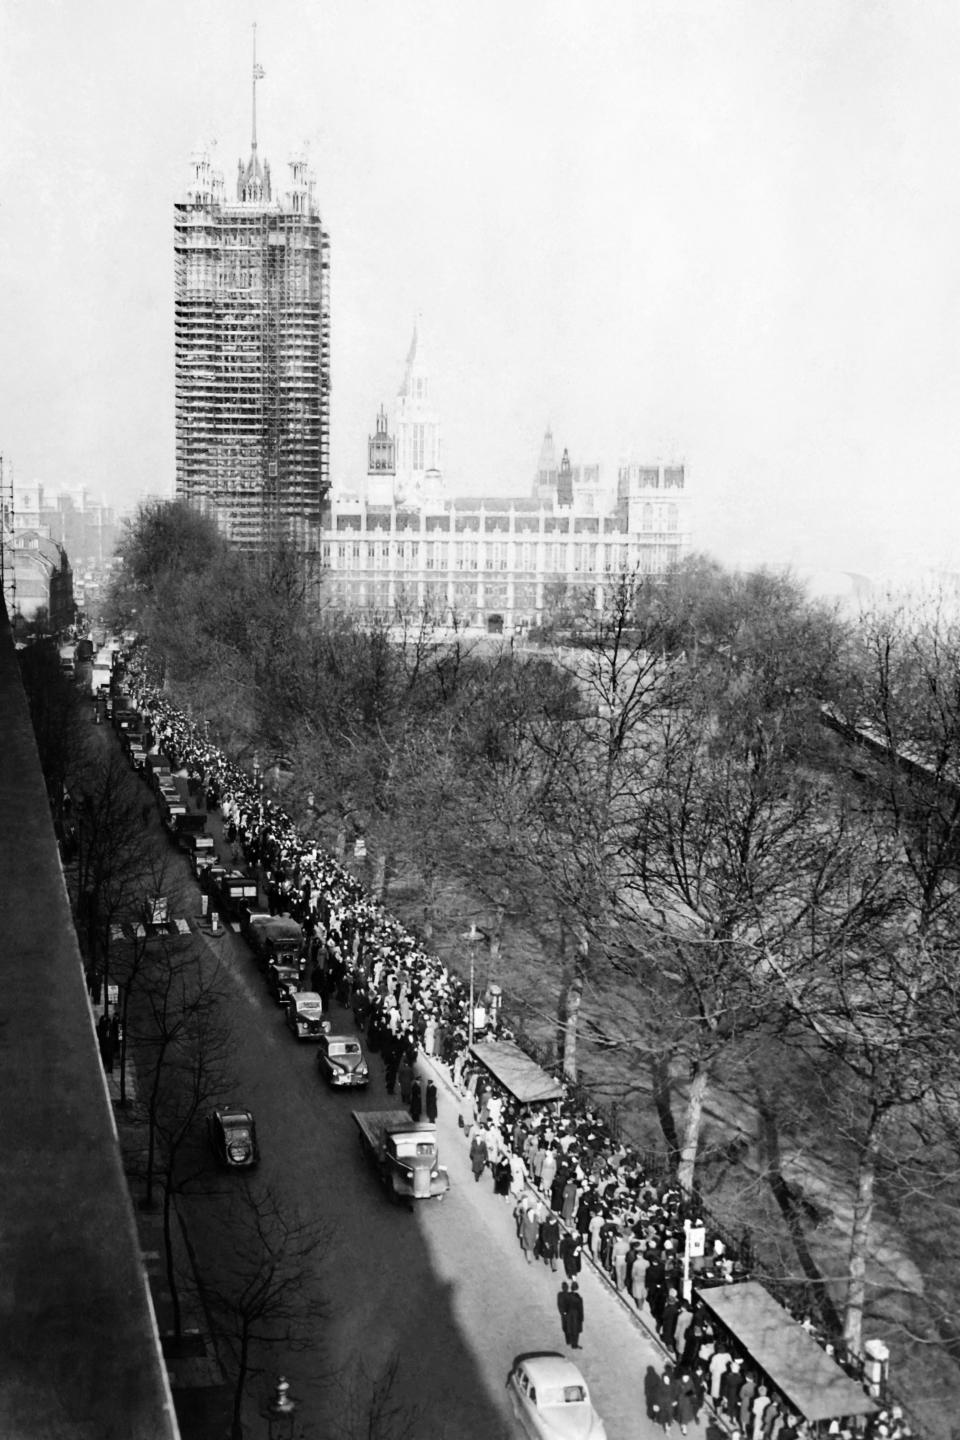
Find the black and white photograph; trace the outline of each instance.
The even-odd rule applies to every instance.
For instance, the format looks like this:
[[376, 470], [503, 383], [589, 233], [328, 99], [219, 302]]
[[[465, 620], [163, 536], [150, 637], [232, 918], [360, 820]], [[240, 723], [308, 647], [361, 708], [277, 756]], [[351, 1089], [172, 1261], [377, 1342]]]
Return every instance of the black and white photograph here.
[[960, 8], [938, 0], [261, 0], [5, 0], [0, 12], [0, 1137], [1, 1436], [14, 1440], [710, 1440], [960, 1440], [960, 307]]

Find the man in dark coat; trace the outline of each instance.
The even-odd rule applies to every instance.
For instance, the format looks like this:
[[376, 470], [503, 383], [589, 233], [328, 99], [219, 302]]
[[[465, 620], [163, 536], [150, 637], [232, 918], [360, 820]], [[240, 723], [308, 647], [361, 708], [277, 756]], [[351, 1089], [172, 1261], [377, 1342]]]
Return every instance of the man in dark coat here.
[[97, 1024], [97, 1034], [102, 1061], [105, 1071], [112, 1074], [114, 1062], [114, 1043], [110, 1019], [105, 1012], [100, 1018]]
[[568, 1279], [573, 1279], [580, 1273], [582, 1265], [582, 1248], [578, 1235], [572, 1231], [565, 1231], [560, 1244], [560, 1256]]
[[399, 1067], [398, 1078], [401, 1098], [404, 1104], [410, 1105], [411, 1096], [414, 1080], [414, 1071], [408, 1057], [405, 1053]]
[[723, 1374], [720, 1381], [720, 1401], [727, 1414], [731, 1417], [738, 1415], [739, 1405], [739, 1394], [744, 1378], [741, 1359], [735, 1357], [731, 1362], [730, 1366]]
[[432, 1123], [436, 1123], [438, 1112], [438, 1095], [436, 1083], [431, 1079], [426, 1087], [425, 1110], [427, 1120]]
[[672, 1374], [669, 1368], [665, 1368], [654, 1386], [656, 1413], [653, 1417], [663, 1426], [665, 1433], [669, 1433], [675, 1416], [676, 1394], [676, 1385]]
[[561, 1288], [557, 1295], [557, 1306], [560, 1316], [565, 1342], [569, 1344], [569, 1336], [568, 1319], [570, 1299], [569, 1286], [566, 1281], [561, 1283]]
[[680, 1314], [681, 1306], [677, 1291], [671, 1288], [661, 1310], [659, 1321], [659, 1332], [661, 1340], [665, 1347], [672, 1350], [674, 1348], [677, 1323]]
[[579, 1292], [578, 1283], [574, 1280], [571, 1284], [566, 1315], [566, 1335], [571, 1348], [580, 1348], [579, 1341], [584, 1322], [584, 1309], [582, 1297]]
[[422, 1108], [422, 1085], [420, 1079], [414, 1076], [412, 1080], [410, 1095], [409, 1107], [411, 1116], [414, 1121], [419, 1121], [421, 1116]]
[[560, 1237], [559, 1222], [555, 1214], [549, 1211], [541, 1224], [539, 1248], [541, 1258], [550, 1265], [552, 1271], [556, 1272]]

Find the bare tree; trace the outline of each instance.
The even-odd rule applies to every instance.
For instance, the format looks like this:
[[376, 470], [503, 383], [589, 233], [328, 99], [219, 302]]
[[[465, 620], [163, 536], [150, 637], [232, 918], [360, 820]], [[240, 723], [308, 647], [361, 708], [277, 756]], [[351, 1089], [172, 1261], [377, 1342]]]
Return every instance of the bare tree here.
[[230, 1250], [218, 1271], [200, 1279], [205, 1300], [233, 1363], [233, 1410], [231, 1440], [243, 1440], [243, 1400], [250, 1379], [262, 1372], [262, 1347], [281, 1347], [285, 1353], [320, 1348], [319, 1327], [329, 1309], [318, 1293], [316, 1273], [335, 1240], [334, 1230], [324, 1219], [288, 1210], [270, 1188], [243, 1180], [230, 1215]]
[[[394, 1356], [378, 1371], [370, 1373], [361, 1357], [346, 1375], [339, 1376], [337, 1381], [338, 1403], [338, 1431], [344, 1440], [413, 1440], [422, 1423], [421, 1408], [403, 1401], [398, 1397], [399, 1358]], [[431, 1426], [431, 1434], [441, 1434]]]

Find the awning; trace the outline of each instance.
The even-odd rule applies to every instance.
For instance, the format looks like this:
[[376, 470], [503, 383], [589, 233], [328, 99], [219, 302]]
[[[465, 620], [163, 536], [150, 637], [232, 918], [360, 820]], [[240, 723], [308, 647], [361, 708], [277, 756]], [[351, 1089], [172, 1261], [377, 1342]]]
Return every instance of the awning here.
[[850, 1378], [805, 1329], [756, 1280], [732, 1285], [698, 1290], [699, 1299], [716, 1317], [775, 1386], [809, 1423], [873, 1413], [877, 1408], [857, 1381]]
[[561, 1085], [523, 1052], [515, 1043], [507, 1040], [491, 1042], [477, 1042], [471, 1048], [471, 1053], [521, 1105], [561, 1100], [565, 1093]]

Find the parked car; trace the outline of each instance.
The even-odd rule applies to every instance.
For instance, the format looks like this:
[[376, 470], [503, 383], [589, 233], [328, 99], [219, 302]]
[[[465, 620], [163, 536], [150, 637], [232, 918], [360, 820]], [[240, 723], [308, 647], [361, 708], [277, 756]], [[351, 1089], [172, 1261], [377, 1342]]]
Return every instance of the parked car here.
[[241, 906], [241, 926], [261, 967], [273, 960], [290, 963], [295, 961], [303, 948], [303, 933], [300, 925], [289, 917], [276, 917], [258, 912], [249, 912]]
[[244, 1169], [256, 1166], [259, 1156], [254, 1118], [249, 1110], [241, 1106], [224, 1106], [213, 1111], [208, 1118], [208, 1132], [212, 1149], [222, 1165], [232, 1169]]
[[323, 1034], [319, 1041], [318, 1070], [330, 1085], [341, 1087], [356, 1087], [368, 1085], [369, 1072], [359, 1040], [350, 1035]]
[[322, 998], [314, 991], [301, 991], [288, 994], [286, 1005], [288, 1026], [298, 1039], [320, 1039], [326, 1025], [329, 1030], [329, 1022], [324, 1020]]
[[555, 1352], [533, 1352], [516, 1356], [506, 1382], [511, 1405], [522, 1434], [532, 1440], [606, 1440], [605, 1426], [593, 1407], [586, 1382], [577, 1367], [563, 1355]]
[[278, 1005], [285, 1005], [290, 997], [297, 989], [300, 978], [300, 967], [296, 960], [284, 958], [278, 961], [270, 961], [267, 970], [267, 983], [269, 991]]

